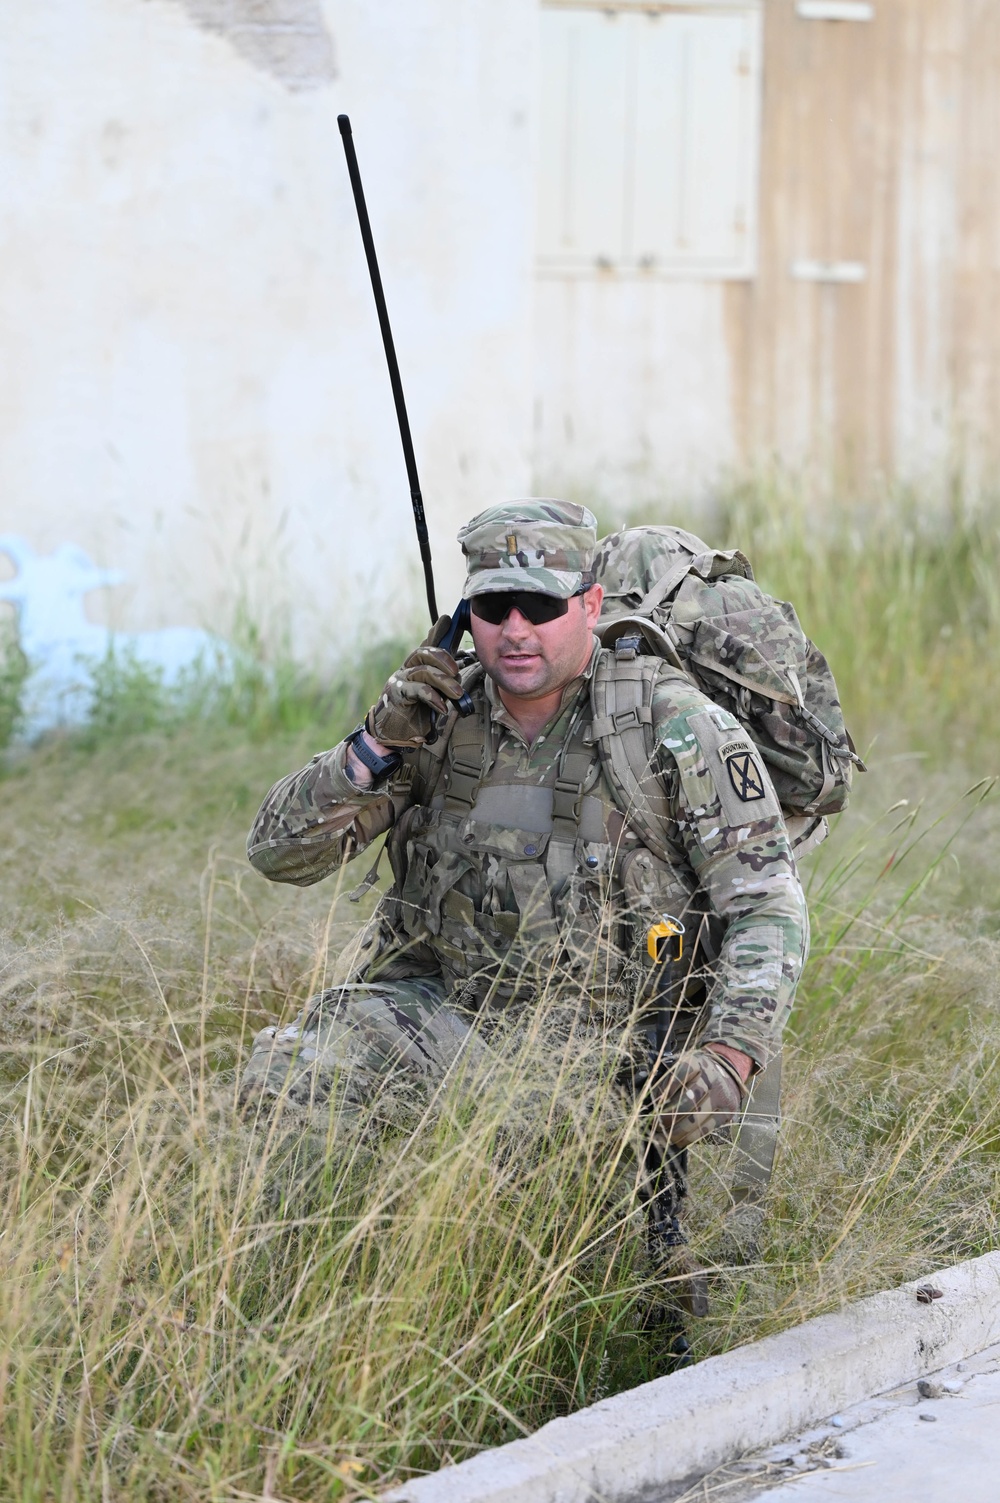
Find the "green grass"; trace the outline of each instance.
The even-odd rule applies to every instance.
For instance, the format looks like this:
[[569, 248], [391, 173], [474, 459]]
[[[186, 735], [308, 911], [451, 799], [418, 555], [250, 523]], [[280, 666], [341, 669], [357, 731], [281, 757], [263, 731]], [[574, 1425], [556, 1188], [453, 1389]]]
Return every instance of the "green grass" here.
[[[370, 648], [363, 663], [324, 680], [295, 661], [284, 646], [269, 650], [259, 632], [241, 616], [237, 619], [230, 662], [200, 658], [174, 682], [165, 683], [162, 670], [144, 663], [132, 649], [118, 650], [113, 639], [104, 658], [84, 660], [90, 671], [92, 694], [85, 724], [71, 735], [73, 745], [90, 748], [153, 732], [169, 735], [186, 726], [238, 727], [247, 737], [271, 736], [277, 733], [338, 727], [367, 708], [367, 694], [379, 687], [407, 649], [404, 643], [387, 637]], [[4, 728], [3, 711], [5, 678], [0, 670], [0, 733]], [[13, 679], [8, 699], [19, 693], [20, 681]], [[8, 718], [15, 729], [14, 711]]]
[[[339, 737], [376, 693], [395, 648], [330, 686], [248, 666], [238, 692], [204, 681], [178, 699], [116, 664], [87, 730], [11, 755], [4, 780], [0, 1024], [3, 1029], [0, 1248], [0, 1497], [24, 1499], [330, 1498], [368, 1496], [386, 1482], [508, 1438], [661, 1370], [662, 1354], [640, 1320], [650, 1290], [635, 1194], [634, 1127], [611, 1088], [601, 1041], [583, 1034], [568, 1053], [545, 1046], [546, 1006], [488, 1069], [429, 1093], [387, 1092], [358, 1131], [331, 1117], [326, 1133], [240, 1125], [233, 1110], [236, 1068], [257, 1028], [296, 1009], [337, 967], [370, 903], [346, 902], [355, 875], [300, 892], [269, 887], [245, 865], [244, 834], [269, 783]], [[785, 501], [781, 530], [752, 495], [721, 516], [711, 541], [739, 538], [765, 586], [796, 600], [804, 623], [828, 653], [873, 768], [809, 872], [814, 945], [786, 1055], [786, 1123], [759, 1260], [743, 1267], [727, 1256], [725, 1149], [696, 1151], [691, 1238], [713, 1274], [713, 1313], [694, 1333], [698, 1355], [719, 1351], [958, 1257], [996, 1247], [1000, 1126], [998, 995], [1000, 820], [989, 781], [1000, 769], [988, 664], [997, 660], [997, 520], [831, 522], [822, 552]]]
[[13, 617], [1, 616], [0, 621], [0, 753], [22, 729], [24, 718], [23, 704], [24, 688], [29, 672], [29, 666], [19, 646]]

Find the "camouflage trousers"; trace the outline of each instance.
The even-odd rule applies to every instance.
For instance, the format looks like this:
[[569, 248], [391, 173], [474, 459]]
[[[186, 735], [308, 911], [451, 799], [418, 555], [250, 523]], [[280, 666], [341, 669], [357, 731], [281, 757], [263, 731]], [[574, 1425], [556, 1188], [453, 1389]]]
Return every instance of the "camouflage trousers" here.
[[[336, 1086], [340, 1113], [350, 1115], [384, 1094], [387, 1082], [437, 1084], [459, 1066], [477, 1067], [494, 1056], [472, 1016], [449, 1004], [444, 983], [434, 978], [414, 978], [373, 983], [346, 983], [314, 996], [296, 1020], [280, 1029], [271, 1026], [257, 1033], [240, 1084], [240, 1101], [245, 1112], [266, 1111], [280, 1099], [298, 1108], [325, 1108]], [[761, 1225], [762, 1202], [770, 1178], [779, 1120], [780, 1054], [754, 1082], [741, 1120], [734, 1127], [730, 1175], [734, 1205], [733, 1232], [751, 1248]], [[664, 1159], [670, 1145], [656, 1142], [655, 1128], [648, 1143]]]
[[[311, 1115], [317, 1108], [329, 1128], [331, 1121], [349, 1130], [369, 1111], [382, 1121], [400, 1121], [399, 1106], [411, 1111], [423, 1095], [418, 1086], [443, 1083], [452, 1071], [489, 1065], [497, 1057], [472, 1016], [449, 1004], [444, 983], [430, 977], [371, 983], [350, 983], [331, 988], [312, 998], [296, 1020], [282, 1028], [268, 1027], [257, 1034], [240, 1085], [240, 1103], [245, 1113], [267, 1116], [280, 1101]], [[654, 1267], [671, 1281], [678, 1309], [694, 1317], [707, 1313], [705, 1274], [688, 1255], [678, 1219], [687, 1190], [686, 1153], [672, 1149], [652, 1125], [635, 1144], [642, 1171], [640, 1193], [648, 1208], [649, 1251]], [[741, 1121], [735, 1124], [730, 1170], [733, 1206], [728, 1219], [725, 1256], [738, 1264], [755, 1259], [763, 1220], [763, 1198], [769, 1181], [778, 1124], [779, 1055], [754, 1084]], [[636, 1089], [622, 1082], [625, 1099]]]
[[299, 1108], [319, 1107], [326, 1103], [336, 1085], [346, 1107], [362, 1107], [382, 1088], [388, 1078], [402, 1073], [429, 1082], [439, 1082], [462, 1060], [472, 1064], [483, 1058], [487, 1048], [475, 1031], [472, 1020], [447, 1004], [444, 984], [431, 977], [370, 983], [348, 983], [329, 989], [311, 999], [297, 1019], [283, 1028], [268, 1027], [257, 1033], [240, 1085], [240, 1101], [245, 1110], [268, 1105], [280, 1098]]

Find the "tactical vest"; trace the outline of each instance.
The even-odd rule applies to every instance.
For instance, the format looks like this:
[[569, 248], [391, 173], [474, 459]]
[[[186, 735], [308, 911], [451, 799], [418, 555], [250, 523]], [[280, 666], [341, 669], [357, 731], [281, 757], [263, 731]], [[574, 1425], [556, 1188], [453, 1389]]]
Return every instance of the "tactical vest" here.
[[605, 1017], [625, 1015], [659, 984], [645, 941], [649, 928], [664, 912], [682, 919], [691, 937], [686, 974], [672, 983], [691, 1007], [704, 990], [703, 966], [712, 949], [705, 916], [695, 902], [695, 882], [680, 847], [654, 855], [622, 816], [595, 743], [592, 706], [587, 684], [546, 737], [552, 753], [534, 747], [530, 771], [499, 755], [502, 731], [492, 720], [478, 664], [464, 675], [476, 712], [466, 719], [451, 716], [447, 740], [406, 756], [401, 776], [408, 799], [386, 842], [395, 881], [380, 910], [379, 954], [368, 973], [388, 976], [440, 970], [460, 1005], [503, 1008], [516, 996], [537, 995], [551, 985], [567, 986]]

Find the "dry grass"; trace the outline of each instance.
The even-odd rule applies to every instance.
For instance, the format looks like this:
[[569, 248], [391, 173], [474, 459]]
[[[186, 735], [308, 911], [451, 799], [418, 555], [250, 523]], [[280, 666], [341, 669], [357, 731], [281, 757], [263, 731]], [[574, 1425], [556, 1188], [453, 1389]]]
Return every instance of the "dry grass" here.
[[[235, 1066], [252, 1032], [275, 1016], [288, 1017], [335, 967], [360, 914], [328, 883], [302, 893], [270, 888], [245, 866], [244, 831], [268, 782], [339, 735], [353, 708], [339, 700], [326, 721], [290, 713], [261, 718], [251, 738], [227, 717], [173, 720], [130, 734], [112, 695], [109, 722], [83, 742], [54, 742], [16, 758], [3, 784], [2, 954], [3, 1095], [0, 1346], [0, 1496], [20, 1499], [331, 1498], [369, 1495], [385, 1481], [502, 1440], [660, 1370], [663, 1355], [639, 1318], [648, 1291], [628, 1119], [608, 1083], [611, 1066], [598, 1041], [581, 1036], [571, 1051], [547, 1048], [544, 1008], [489, 1069], [374, 1109], [359, 1131], [331, 1115], [325, 1131], [245, 1127], [233, 1114]], [[724, 1151], [699, 1151], [692, 1232], [697, 1252], [715, 1268], [713, 1313], [695, 1334], [700, 1355], [781, 1327], [861, 1293], [998, 1244], [998, 812], [984, 779], [997, 772], [995, 707], [983, 691], [981, 662], [997, 643], [990, 596], [965, 598], [995, 536], [977, 524], [976, 540], [881, 538], [878, 556], [897, 583], [919, 553], [921, 590], [909, 592], [910, 616], [874, 657], [880, 584], [854, 576], [851, 618], [806, 551], [757, 533], [758, 574], [793, 593], [839, 672], [855, 629], [870, 655], [843, 685], [852, 718], [875, 748], [873, 770], [810, 874], [815, 945], [787, 1055], [786, 1124], [761, 1259], [751, 1267], [726, 1265]], [[929, 598], [941, 614], [960, 597], [966, 618], [926, 625]], [[945, 683], [955, 734], [926, 683]]]

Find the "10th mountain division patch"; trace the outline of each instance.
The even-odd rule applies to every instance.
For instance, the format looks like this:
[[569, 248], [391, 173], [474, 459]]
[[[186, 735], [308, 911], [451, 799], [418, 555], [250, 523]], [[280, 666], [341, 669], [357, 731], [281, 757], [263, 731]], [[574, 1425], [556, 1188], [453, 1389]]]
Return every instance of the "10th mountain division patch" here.
[[741, 802], [747, 803], [765, 799], [767, 791], [765, 778], [756, 757], [754, 745], [744, 740], [727, 743], [719, 748], [719, 754], [725, 766], [732, 789]]

